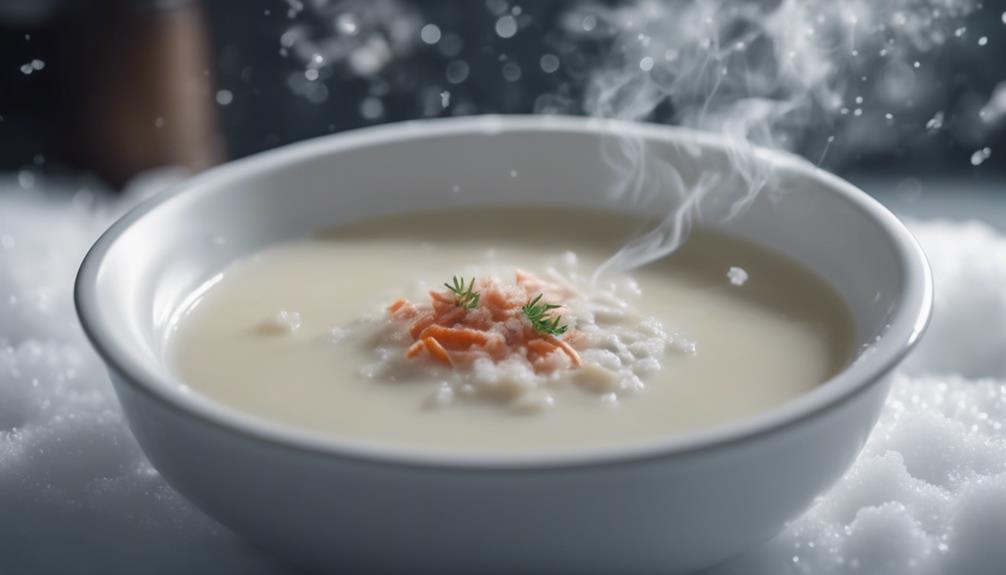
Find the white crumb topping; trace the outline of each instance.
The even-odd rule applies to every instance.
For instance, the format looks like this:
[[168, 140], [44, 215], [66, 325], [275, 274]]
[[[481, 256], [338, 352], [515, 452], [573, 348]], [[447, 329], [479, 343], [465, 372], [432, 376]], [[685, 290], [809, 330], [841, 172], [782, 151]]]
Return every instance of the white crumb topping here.
[[749, 277], [748, 273], [742, 267], [733, 266], [728, 269], [727, 276], [731, 284], [735, 286], [742, 286], [748, 281]]
[[298, 312], [286, 311], [284, 310], [265, 320], [259, 324], [258, 329], [264, 333], [274, 335], [283, 335], [292, 334], [301, 328], [301, 316]]

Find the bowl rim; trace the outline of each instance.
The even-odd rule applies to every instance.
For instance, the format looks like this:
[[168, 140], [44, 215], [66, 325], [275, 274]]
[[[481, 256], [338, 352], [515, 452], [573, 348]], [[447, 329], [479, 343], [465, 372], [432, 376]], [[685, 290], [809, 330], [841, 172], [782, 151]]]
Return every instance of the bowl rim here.
[[933, 297], [933, 281], [929, 265], [919, 244], [905, 226], [883, 205], [850, 183], [794, 155], [776, 150], [755, 149], [760, 158], [782, 169], [810, 176], [869, 216], [886, 234], [904, 272], [903, 292], [887, 329], [867, 356], [860, 357], [836, 375], [811, 390], [770, 409], [739, 420], [700, 430], [601, 447], [545, 450], [530, 452], [475, 453], [421, 448], [315, 432], [248, 414], [196, 393], [185, 393], [182, 383], [164, 368], [151, 370], [121, 338], [116, 338], [99, 311], [97, 283], [106, 255], [125, 231], [157, 208], [186, 193], [210, 193], [228, 180], [243, 178], [291, 162], [389, 142], [474, 133], [554, 131], [576, 133], [616, 134], [650, 140], [691, 143], [722, 149], [728, 142], [713, 134], [677, 127], [603, 119], [566, 116], [503, 116], [489, 115], [390, 123], [302, 141], [240, 159], [202, 172], [140, 203], [117, 220], [97, 239], [81, 263], [74, 286], [74, 301], [82, 329], [101, 358], [127, 385], [175, 412], [245, 438], [316, 455], [349, 459], [363, 463], [444, 469], [493, 470], [556, 469], [621, 464], [720, 449], [773, 434], [829, 412], [881, 382], [914, 347], [930, 321]]

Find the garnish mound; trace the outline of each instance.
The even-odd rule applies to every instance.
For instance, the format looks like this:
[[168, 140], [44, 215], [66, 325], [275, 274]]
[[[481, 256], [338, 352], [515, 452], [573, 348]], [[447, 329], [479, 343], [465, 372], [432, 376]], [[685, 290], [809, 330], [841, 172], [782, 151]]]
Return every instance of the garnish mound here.
[[409, 322], [408, 333], [413, 342], [405, 352], [405, 358], [426, 359], [450, 366], [469, 367], [481, 358], [488, 358], [497, 364], [513, 358], [525, 358], [536, 373], [543, 374], [578, 368], [583, 364], [576, 347], [583, 345], [583, 334], [560, 324], [561, 318], [562, 302], [583, 296], [574, 287], [542, 279], [525, 271], [516, 271], [515, 284], [505, 285], [492, 278], [473, 279], [466, 285], [463, 278], [454, 278], [453, 285], [445, 284], [446, 289], [430, 291], [430, 302], [416, 304], [400, 297], [387, 308], [392, 320]]
[[627, 276], [599, 285], [576, 273], [576, 254], [568, 253], [562, 257], [562, 269], [549, 265], [542, 277], [517, 269], [511, 283], [494, 274], [480, 279], [456, 277], [442, 288], [428, 292], [428, 298], [396, 299], [378, 319], [372, 341], [376, 361], [360, 368], [363, 377], [389, 382], [437, 379], [441, 385], [425, 400], [426, 407], [437, 408], [462, 402], [475, 401], [497, 405], [519, 413], [535, 413], [554, 406], [559, 389], [578, 389], [597, 398], [603, 405], [617, 405], [623, 397], [643, 391], [643, 379], [661, 370], [668, 348], [686, 355], [694, 353], [694, 343], [675, 333], [667, 333], [658, 319], [640, 314], [630, 303], [643, 294], [636, 282]]

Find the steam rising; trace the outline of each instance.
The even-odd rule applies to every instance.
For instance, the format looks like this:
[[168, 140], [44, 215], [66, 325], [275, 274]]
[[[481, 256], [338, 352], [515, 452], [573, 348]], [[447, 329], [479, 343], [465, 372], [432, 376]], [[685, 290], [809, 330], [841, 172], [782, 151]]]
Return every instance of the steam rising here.
[[[947, 110], [946, 72], [938, 72], [932, 54], [952, 45], [985, 46], [967, 29], [968, 16], [982, 9], [977, 0], [639, 0], [622, 3], [577, 3], [560, 18], [565, 33], [556, 42], [559, 54], [574, 55], [561, 64], [558, 56], [545, 53], [540, 64], [544, 73], [566, 72], [568, 80], [535, 100], [535, 109], [547, 113], [583, 112], [599, 118], [668, 123], [719, 135], [727, 144], [727, 163], [700, 173], [683, 173], [685, 162], [668, 163], [638, 140], [626, 137], [605, 144], [604, 155], [620, 178], [612, 194], [615, 201], [638, 203], [667, 214], [656, 228], [626, 246], [596, 272], [628, 270], [669, 254], [686, 239], [693, 222], [723, 222], [739, 215], [773, 181], [774, 174], [756, 150], [763, 147], [797, 151], [816, 164], [835, 167], [847, 157], [891, 152], [903, 143], [945, 131], [973, 149], [972, 166], [990, 157], [983, 141], [1004, 124], [1006, 91], [1002, 83], [987, 100], [979, 96], [964, 99], [971, 109]], [[315, 104], [325, 103], [333, 84], [326, 82], [336, 74], [372, 79], [371, 93], [360, 103], [360, 115], [369, 122], [384, 118], [390, 64], [408, 59], [418, 46], [435, 45], [444, 58], [444, 78], [454, 86], [497, 65], [507, 83], [518, 83], [522, 74], [509, 48], [519, 30], [534, 28], [530, 14], [504, 0], [486, 2], [486, 9], [495, 21], [495, 34], [478, 51], [499, 55], [499, 62], [460, 58], [461, 39], [443, 23], [424, 22], [420, 5], [392, 0], [286, 0], [291, 24], [280, 39], [281, 51], [300, 64], [287, 80], [292, 90]], [[432, 82], [418, 91], [414, 85], [400, 86], [419, 97], [425, 115], [476, 113], [475, 106]], [[577, 45], [606, 46], [606, 55], [594, 61]]]
[[[891, 122], [898, 104], [925, 94], [925, 79], [918, 58], [943, 45], [973, 8], [969, 0], [819, 1], [788, 0], [757, 2], [690, 0], [664, 1], [646, 0], [614, 8], [596, 4], [576, 9], [566, 16], [566, 27], [572, 35], [609, 41], [612, 51], [591, 76], [584, 107], [589, 115], [620, 120], [651, 120], [664, 108], [673, 124], [723, 135], [728, 145], [729, 169], [685, 176], [679, 168], [648, 153], [641, 141], [625, 137], [604, 155], [625, 178], [614, 194], [620, 202], [673, 202], [668, 214], [656, 228], [630, 243], [600, 268], [597, 273], [631, 269], [673, 252], [686, 237], [693, 220], [721, 221], [736, 217], [772, 180], [771, 168], [757, 157], [756, 146], [787, 149], [814, 147], [811, 138], [818, 136], [821, 162], [838, 139], [852, 146], [864, 141], [842, 117], [875, 114], [877, 122]], [[892, 106], [863, 106], [865, 96]]]

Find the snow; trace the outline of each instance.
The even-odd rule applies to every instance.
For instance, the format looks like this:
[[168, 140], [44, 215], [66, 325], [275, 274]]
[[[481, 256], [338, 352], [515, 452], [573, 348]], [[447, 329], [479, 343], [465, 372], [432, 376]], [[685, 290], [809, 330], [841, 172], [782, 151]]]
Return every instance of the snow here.
[[[285, 573], [289, 570], [238, 539], [178, 496], [148, 463], [129, 432], [102, 367], [80, 331], [72, 308], [71, 287], [76, 268], [89, 243], [123, 208], [92, 192], [39, 180], [28, 195], [13, 177], [0, 181], [0, 517], [0, 573], [64, 573], [85, 564], [91, 572], [116, 573], [146, 572]], [[1000, 572], [1006, 560], [1006, 366], [1002, 352], [1006, 343], [1006, 238], [980, 223], [916, 222], [911, 225], [931, 257], [936, 281], [936, 313], [931, 329], [919, 349], [899, 371], [889, 401], [860, 458], [841, 481], [775, 539], [713, 570], [717, 573], [941, 573], [976, 574]], [[158, 186], [149, 180], [124, 203]]]

